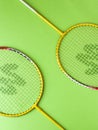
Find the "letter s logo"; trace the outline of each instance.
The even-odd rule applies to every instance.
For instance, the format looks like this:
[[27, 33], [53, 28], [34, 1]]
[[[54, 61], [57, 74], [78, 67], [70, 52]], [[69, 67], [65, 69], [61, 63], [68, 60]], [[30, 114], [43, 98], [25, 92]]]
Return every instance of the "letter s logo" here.
[[14, 72], [18, 69], [19, 66], [16, 64], [6, 64], [2, 66], [1, 65], [0, 70], [3, 76], [0, 76], [0, 82], [1, 86], [0, 84], [0, 90], [3, 94], [12, 95], [17, 94], [17, 90], [16, 87], [13, 87], [17, 85], [18, 86], [24, 86], [26, 83], [24, 79]]

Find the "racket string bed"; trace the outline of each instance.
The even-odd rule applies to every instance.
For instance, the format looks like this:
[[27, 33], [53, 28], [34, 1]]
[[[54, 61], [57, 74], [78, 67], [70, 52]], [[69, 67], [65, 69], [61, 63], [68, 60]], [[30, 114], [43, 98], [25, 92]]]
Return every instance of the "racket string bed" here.
[[28, 3], [24, 0], [20, 0], [20, 2], [26, 6], [28, 8], [40, 18], [47, 24], [57, 32], [60, 34], [60, 38], [57, 45], [56, 52], [56, 56], [59, 67], [63, 72], [65, 74], [81, 85], [87, 87], [96, 89], [97, 87], [98, 89], [98, 84], [97, 80], [98, 76], [98, 62], [97, 64], [98, 56], [98, 26], [97, 24], [89, 23], [83, 23], [77, 24], [71, 27], [64, 32], [62, 31], [53, 24], [41, 14]]
[[0, 59], [1, 57], [0, 64], [0, 115], [4, 116], [13, 117], [17, 117], [26, 114], [35, 108], [36, 109], [40, 112], [46, 117], [60, 129], [63, 130], [65, 129], [57, 122], [40, 108], [39, 106], [38, 108], [38, 104], [42, 96], [43, 92], [43, 78], [41, 73], [39, 69], [33, 60], [32, 60], [27, 56], [23, 53], [13, 48], [5, 47], [1, 47], [0, 50]]

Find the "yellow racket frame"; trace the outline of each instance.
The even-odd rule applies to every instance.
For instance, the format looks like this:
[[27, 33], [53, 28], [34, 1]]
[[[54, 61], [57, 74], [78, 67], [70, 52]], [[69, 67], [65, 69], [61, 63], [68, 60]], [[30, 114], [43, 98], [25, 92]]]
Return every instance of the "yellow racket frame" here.
[[81, 23], [83, 24], [78, 24], [71, 27], [64, 32], [63, 31], [63, 35], [61, 35], [61, 37], [59, 39], [56, 49], [56, 56], [58, 64], [60, 69], [64, 74], [68, 75], [66, 71], [61, 63], [59, 55], [59, 49], [63, 39], [69, 32], [76, 28], [85, 26], [89, 26], [93, 27], [98, 28], [98, 25], [90, 23]]
[[[59, 50], [62, 40], [68, 33], [69, 32], [74, 29], [78, 27], [89, 26], [93, 27], [98, 28], [98, 25], [93, 23], [81, 23], [74, 25], [73, 26], [69, 28], [65, 31], [64, 32], [62, 31], [53, 24], [46, 18], [35, 9], [28, 3], [24, 0], [18, 0], [22, 3], [33, 12], [46, 23], [57, 32], [60, 34], [60, 37], [57, 44], [56, 51], [56, 56], [57, 62], [61, 71], [68, 76], [67, 72], [66, 71], [62, 65], [60, 59], [59, 54]], [[86, 87], [90, 87], [85, 85], [84, 85], [81, 83], [79, 83], [81, 85]], [[78, 81], [77, 81], [73, 79], [75, 81], [78, 83]], [[97, 88], [94, 89], [98, 90]], [[71, 78], [70, 75], [69, 77]], [[93, 88], [92, 86], [91, 88]]]
[[[24, 112], [15, 114], [9, 114], [0, 112], [0, 116], [13, 117], [17, 117], [22, 116], [28, 113], [34, 109], [36, 109], [41, 113], [48, 119], [53, 123], [59, 128], [62, 130], [64, 130], [64, 128], [50, 116], [39, 107], [38, 104], [43, 94], [44, 86], [44, 82], [42, 74], [39, 68], [34, 62], [33, 60], [31, 63], [35, 68], [39, 75], [40, 81], [40, 93], [36, 101], [29, 109]], [[13, 51], [13, 48], [7, 47], [1, 47], [1, 49], [8, 49], [10, 51], [9, 49], [12, 49]], [[26, 54], [24, 54], [21, 52], [24, 56]]]
[[27, 110], [24, 112], [17, 114], [10, 114], [4, 113], [0, 113], [0, 116], [15, 117], [21, 116], [25, 114], [26, 114], [31, 111], [35, 108], [36, 108], [36, 107], [40, 100], [42, 96], [43, 92], [43, 86], [44, 82], [43, 84], [43, 78], [41, 73], [37, 65], [33, 62], [32, 65], [33, 63], [33, 65], [36, 69], [39, 75], [40, 79], [40, 93], [38, 98], [34, 104]]

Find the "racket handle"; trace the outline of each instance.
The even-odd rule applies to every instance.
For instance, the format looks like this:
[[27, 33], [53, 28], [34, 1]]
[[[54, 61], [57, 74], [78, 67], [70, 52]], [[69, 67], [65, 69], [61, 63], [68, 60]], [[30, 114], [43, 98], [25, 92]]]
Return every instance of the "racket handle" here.
[[39, 17], [46, 23], [56, 31], [61, 35], [63, 35], [63, 32], [59, 29], [53, 24], [48, 20], [41, 14], [36, 10], [28, 4], [28, 3], [23, 0], [18, 0], [22, 3], [33, 12]]
[[59, 130], [66, 130], [58, 123], [51, 117], [40, 108], [41, 107], [35, 106], [36, 109], [41, 113], [48, 119], [55, 125], [59, 128], [61, 129]]

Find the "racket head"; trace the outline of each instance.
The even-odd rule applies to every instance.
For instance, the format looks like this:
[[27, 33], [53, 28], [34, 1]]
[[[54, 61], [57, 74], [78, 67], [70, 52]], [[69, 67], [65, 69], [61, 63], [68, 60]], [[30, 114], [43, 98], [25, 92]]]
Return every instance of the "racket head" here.
[[43, 92], [43, 78], [41, 73], [38, 67], [33, 60], [32, 60], [26, 55], [20, 51], [16, 49], [8, 47], [0, 47], [0, 79], [1, 77], [0, 84], [0, 115], [3, 116], [14, 117], [21, 116], [28, 113], [29, 112], [35, 108], [35, 107], [39, 102], [42, 96]]
[[81, 23], [83, 24], [78, 24], [71, 27], [66, 31], [61, 36], [58, 42], [56, 49], [56, 56], [59, 67], [63, 73], [69, 77], [70, 79], [74, 81], [80, 85], [88, 88], [92, 88], [93, 89], [98, 90], [98, 63], [97, 65], [98, 57], [98, 26], [97, 24], [87, 23]]

